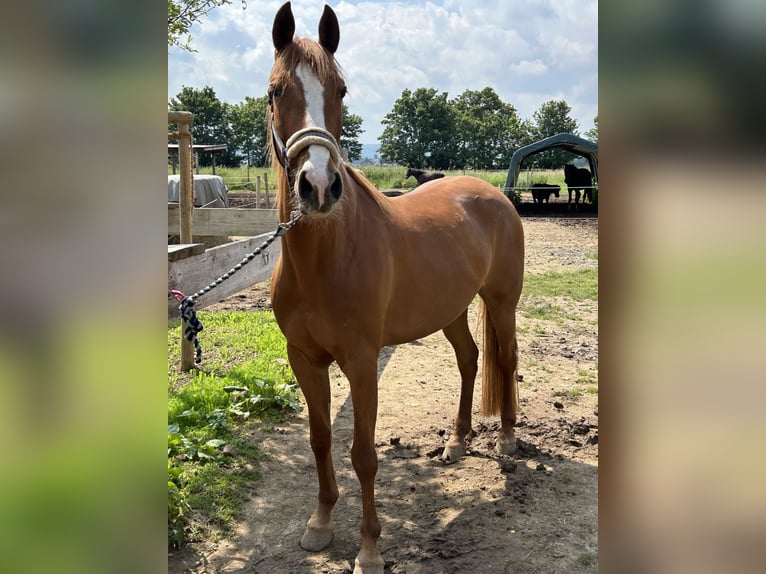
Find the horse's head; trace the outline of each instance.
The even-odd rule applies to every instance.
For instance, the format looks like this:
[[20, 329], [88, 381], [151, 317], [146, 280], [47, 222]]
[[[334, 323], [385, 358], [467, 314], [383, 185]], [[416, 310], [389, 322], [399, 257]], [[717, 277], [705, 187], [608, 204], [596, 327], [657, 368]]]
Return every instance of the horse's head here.
[[335, 12], [326, 5], [319, 24], [319, 42], [294, 37], [295, 23], [289, 1], [280, 8], [275, 17], [272, 34], [275, 51], [275, 62], [270, 75], [268, 90], [274, 159], [284, 168], [287, 175], [286, 185], [291, 189], [301, 211], [308, 215], [329, 213], [342, 194], [343, 184], [340, 169], [342, 161], [338, 144], [342, 125], [342, 100], [346, 91], [345, 83], [333, 56], [339, 43], [339, 27]]

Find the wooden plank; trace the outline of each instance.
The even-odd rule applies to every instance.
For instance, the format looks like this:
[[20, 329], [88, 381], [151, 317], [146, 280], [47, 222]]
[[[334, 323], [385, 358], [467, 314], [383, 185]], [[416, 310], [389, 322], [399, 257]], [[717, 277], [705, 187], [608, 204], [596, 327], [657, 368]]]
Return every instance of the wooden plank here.
[[176, 261], [194, 255], [202, 254], [205, 250], [205, 245], [201, 243], [193, 243], [191, 244], [180, 244], [168, 245], [168, 261]]
[[[193, 212], [194, 227], [193, 232], [195, 236], [237, 236], [250, 237], [275, 231], [277, 223], [277, 212], [273, 209], [225, 208], [195, 208]], [[179, 205], [174, 203], [168, 203], [168, 235], [179, 235]]]
[[[228, 271], [264, 242], [272, 233], [268, 233], [208, 249], [204, 253], [176, 261], [168, 261], [168, 289], [181, 291], [187, 295], [192, 295]], [[281, 250], [281, 240], [277, 239], [261, 254], [257, 256], [231, 277], [197, 300], [195, 308], [199, 310], [253, 285], [269, 279]], [[178, 304], [175, 300], [168, 300], [168, 319], [179, 318]]]

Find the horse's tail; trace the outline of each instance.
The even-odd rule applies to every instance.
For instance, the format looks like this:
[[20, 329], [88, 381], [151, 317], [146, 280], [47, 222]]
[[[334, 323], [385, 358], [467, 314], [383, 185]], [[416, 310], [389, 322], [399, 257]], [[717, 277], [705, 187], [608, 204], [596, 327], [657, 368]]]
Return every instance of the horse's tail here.
[[[480, 300], [479, 316], [484, 328], [482, 375], [482, 413], [487, 416], [497, 415], [501, 414], [505, 384], [505, 377], [499, 361], [500, 347], [495, 328], [485, 303]], [[507, 374], [511, 377], [509, 388], [511, 395], [511, 401], [513, 412], [519, 411], [518, 386], [516, 372]]]

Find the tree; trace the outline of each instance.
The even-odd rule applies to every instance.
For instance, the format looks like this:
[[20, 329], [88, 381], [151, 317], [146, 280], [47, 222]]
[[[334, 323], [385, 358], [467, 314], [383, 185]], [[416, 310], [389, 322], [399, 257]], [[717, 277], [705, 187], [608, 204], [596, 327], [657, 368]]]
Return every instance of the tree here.
[[[212, 87], [208, 86], [198, 90], [193, 88], [184, 86], [176, 98], [172, 98], [169, 104], [169, 109], [175, 111], [188, 111], [194, 113], [194, 119], [190, 129], [195, 144], [225, 144], [229, 146], [226, 151], [216, 153], [216, 164], [234, 167], [238, 165], [240, 161], [236, 151], [236, 144], [233, 139], [233, 134], [228, 122], [227, 111], [228, 105], [218, 99]], [[201, 154], [199, 160], [200, 165], [210, 165], [213, 159], [207, 154]]]
[[268, 138], [270, 137], [267, 124], [268, 97], [264, 95], [260, 98], [246, 97], [244, 102], [239, 103], [228, 106], [227, 115], [232, 134], [231, 144], [238, 154], [253, 166], [266, 166], [270, 160], [267, 152]]
[[339, 144], [341, 148], [348, 150], [348, 160], [351, 161], [361, 159], [362, 145], [359, 141], [359, 137], [364, 131], [361, 126], [363, 121], [361, 117], [355, 114], [350, 113], [347, 104], [342, 104], [342, 132]]
[[454, 111], [447, 100], [447, 92], [439, 94], [432, 88], [418, 88], [415, 92], [405, 89], [395, 103], [393, 110], [386, 115], [382, 121], [385, 128], [379, 139], [381, 144], [380, 155], [385, 159], [418, 168], [446, 169], [452, 165], [457, 154], [456, 120]]
[[192, 40], [189, 30], [194, 23], [199, 20], [214, 8], [222, 5], [231, 3], [231, 0], [168, 0], [168, 46], [176, 46], [187, 51], [193, 51], [190, 45]]
[[[561, 133], [570, 133], [579, 136], [577, 121], [570, 117], [571, 107], [563, 100], [552, 100], [542, 104], [540, 108], [533, 114], [535, 125], [535, 135], [538, 140]], [[564, 150], [550, 150], [534, 156], [538, 166], [544, 169], [557, 169], [565, 164], [569, 156]]]
[[589, 130], [585, 133], [585, 137], [591, 141], [598, 143], [598, 114], [593, 119], [594, 127]]
[[512, 154], [527, 138], [528, 124], [522, 122], [513, 106], [503, 102], [491, 87], [486, 87], [480, 91], [466, 90], [451, 102], [456, 116], [459, 146], [456, 166], [478, 169], [498, 169], [508, 165]]

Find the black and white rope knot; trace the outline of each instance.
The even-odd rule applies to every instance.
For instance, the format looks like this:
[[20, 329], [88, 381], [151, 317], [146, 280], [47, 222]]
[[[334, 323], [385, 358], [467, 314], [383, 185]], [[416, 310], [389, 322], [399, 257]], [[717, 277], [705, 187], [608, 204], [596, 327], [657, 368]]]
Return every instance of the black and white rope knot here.
[[206, 286], [190, 296], [186, 296], [179, 291], [168, 290], [168, 297], [174, 297], [180, 302], [179, 309], [182, 318], [186, 325], [184, 336], [187, 340], [193, 343], [195, 350], [195, 363], [201, 363], [202, 355], [202, 349], [198, 339], [197, 334], [203, 330], [203, 325], [197, 316], [194, 306], [198, 298], [212, 290], [240, 270], [245, 265], [250, 262], [257, 256], [265, 251], [274, 241], [295, 224], [302, 215], [300, 211], [292, 211], [290, 218], [287, 222], [279, 223], [274, 233], [270, 236], [251, 253], [241, 260], [238, 264]]
[[193, 343], [195, 350], [195, 363], [200, 364], [202, 357], [202, 349], [198, 339], [197, 334], [203, 330], [203, 325], [197, 316], [194, 307], [196, 301], [190, 297], [185, 297], [181, 302], [179, 307], [182, 318], [186, 325], [184, 336], [187, 340]]

